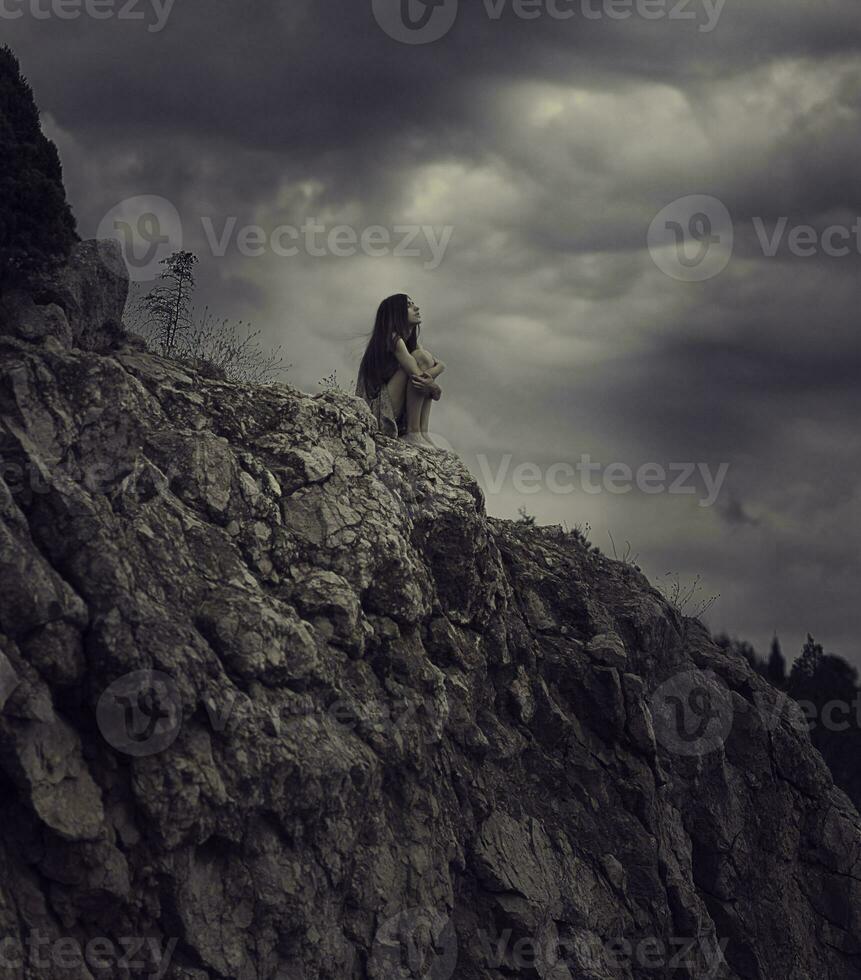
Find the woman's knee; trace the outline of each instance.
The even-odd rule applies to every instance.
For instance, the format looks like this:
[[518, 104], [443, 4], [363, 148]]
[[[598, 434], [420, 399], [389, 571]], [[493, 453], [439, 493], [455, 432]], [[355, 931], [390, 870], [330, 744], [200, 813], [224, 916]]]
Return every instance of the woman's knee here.
[[413, 352], [413, 356], [421, 368], [428, 368], [433, 366], [435, 362], [434, 356], [428, 351], [418, 346]]

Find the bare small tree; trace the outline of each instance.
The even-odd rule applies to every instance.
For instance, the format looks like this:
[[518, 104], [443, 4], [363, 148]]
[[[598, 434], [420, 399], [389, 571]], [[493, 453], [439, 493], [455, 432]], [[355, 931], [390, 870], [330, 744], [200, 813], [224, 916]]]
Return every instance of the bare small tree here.
[[160, 261], [166, 268], [159, 277], [162, 283], [139, 301], [138, 316], [146, 338], [155, 342], [162, 356], [174, 355], [180, 334], [191, 329], [190, 297], [195, 285], [193, 266], [199, 261], [193, 253], [186, 251], [178, 251]]
[[217, 321], [206, 306], [201, 320], [196, 323], [190, 299], [195, 285], [193, 266], [198, 260], [191, 252], [177, 252], [162, 261], [167, 267], [160, 277], [164, 282], [142, 296], [138, 283], [131, 284], [124, 320], [128, 327], [141, 335], [150, 347], [161, 355], [191, 366], [203, 373], [234, 382], [273, 383], [279, 373], [288, 371], [292, 364], [284, 365], [280, 345], [271, 351], [264, 350], [256, 340], [262, 331], [246, 331], [246, 336], [240, 337], [239, 332], [245, 325], [243, 321], [233, 325], [225, 318]]
[[521, 505], [518, 509], [519, 516], [515, 522], [519, 524], [524, 524], [528, 526], [536, 526], [536, 520], [535, 516], [529, 514], [526, 510], [525, 505]]

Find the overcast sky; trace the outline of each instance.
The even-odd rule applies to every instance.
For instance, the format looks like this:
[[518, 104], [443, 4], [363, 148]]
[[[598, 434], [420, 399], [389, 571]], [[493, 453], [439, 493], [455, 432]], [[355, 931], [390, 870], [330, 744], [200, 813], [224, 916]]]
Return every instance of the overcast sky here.
[[591, 524], [591, 540], [611, 556], [628, 542], [654, 584], [703, 582], [696, 599], [720, 594], [704, 618], [710, 627], [750, 640], [763, 655], [775, 629], [791, 661], [807, 633], [861, 667], [859, 323], [861, 244], [861, 8], [856, 0], [459, 0], [403, 0], [204, 2], [101, 1], [97, 9], [66, 0], [3, 0], [3, 30], [35, 92], [46, 132], [59, 146], [69, 198], [83, 237], [106, 237], [118, 221], [132, 229], [125, 245], [134, 276], [147, 289], [161, 257], [180, 246], [199, 255], [197, 304], [261, 330], [267, 346], [281, 344], [291, 368], [282, 379], [312, 393], [331, 371], [350, 393], [378, 303], [388, 294], [406, 291], [422, 306], [422, 343], [447, 364], [430, 431], [455, 448], [485, 488], [490, 515], [515, 518], [521, 505], [541, 523]]

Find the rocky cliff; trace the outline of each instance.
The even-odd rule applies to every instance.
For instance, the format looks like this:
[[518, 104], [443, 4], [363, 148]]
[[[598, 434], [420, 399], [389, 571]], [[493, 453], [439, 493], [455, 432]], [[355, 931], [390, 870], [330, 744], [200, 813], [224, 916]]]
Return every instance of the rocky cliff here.
[[121, 325], [127, 284], [114, 243], [83, 242], [64, 269], [31, 293], [8, 292], [0, 303], [0, 783], [0, 976], [38, 978], [146, 976], [299, 980], [703, 977], [846, 980], [861, 976], [861, 820], [800, 727], [777, 706], [777, 694], [742, 660], [718, 649], [701, 623], [681, 617], [636, 569], [589, 551], [560, 530], [488, 518], [481, 490], [457, 456], [415, 449], [382, 437], [363, 402], [339, 391], [313, 396], [286, 385], [255, 387], [205, 377], [152, 354]]

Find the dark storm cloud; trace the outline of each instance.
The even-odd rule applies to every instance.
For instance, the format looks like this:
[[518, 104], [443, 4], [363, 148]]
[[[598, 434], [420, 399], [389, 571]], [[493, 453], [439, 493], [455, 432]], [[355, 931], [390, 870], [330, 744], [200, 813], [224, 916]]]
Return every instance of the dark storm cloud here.
[[[712, 31], [702, 32], [704, 0], [689, 3], [699, 21], [517, 18], [510, 2], [495, 21], [484, 2], [462, 0], [454, 28], [432, 45], [401, 45], [382, 32], [368, 0], [331, 3], [181, 1], [158, 34], [135, 22], [20, 18], [2, 23], [60, 148], [69, 192], [83, 234], [94, 234], [105, 212], [123, 198], [152, 193], [169, 199], [181, 213], [187, 246], [203, 254], [198, 286], [219, 314], [254, 320], [273, 344], [287, 341], [292, 382], [309, 389], [336, 364], [350, 384], [362, 335], [381, 296], [404, 288], [425, 307], [427, 344], [449, 364], [435, 418], [476, 472], [479, 451], [498, 462], [510, 450], [545, 466], [589, 450], [604, 461], [730, 463], [724, 489], [712, 509], [685, 498], [488, 495], [489, 508], [513, 517], [520, 503], [548, 522], [589, 520], [633, 542], [647, 571], [701, 573], [720, 598], [709, 622], [752, 639], [764, 651], [775, 626], [794, 656], [809, 629], [830, 648], [858, 661], [860, 562], [846, 542], [857, 532], [861, 446], [857, 430], [861, 349], [856, 322], [859, 248], [842, 257], [792, 255], [788, 237], [799, 225], [849, 227], [861, 213], [861, 11], [856, 0], [727, 0]], [[406, 220], [453, 228], [451, 247], [435, 272], [394, 259], [248, 259], [235, 251], [209, 256], [200, 218], [208, 216], [219, 229], [230, 216], [270, 228], [316, 216], [361, 227]], [[731, 214], [736, 247], [726, 269], [705, 283], [680, 282], [659, 271], [644, 245], [651, 221], [668, 202], [692, 193], [716, 196]], [[786, 226], [774, 257], [763, 250], [782, 220]]]
[[607, 91], [639, 79], [675, 83], [696, 97], [722, 75], [761, 64], [771, 55], [822, 54], [853, 50], [861, 31], [861, 20], [852, 0], [823, 6], [810, 3], [726, 3], [715, 31], [704, 36], [686, 21], [601, 20], [518, 19], [510, 3], [498, 21], [488, 17], [484, 3], [462, 3], [458, 20], [448, 36], [425, 47], [392, 42], [375, 23], [369, 2], [326, 4], [265, 2], [176, 4], [163, 31], [152, 35], [139, 23], [21, 19], [10, 23], [10, 40], [39, 84], [41, 99], [62, 126], [97, 139], [110, 135], [120, 143], [153, 138], [179, 139], [230, 154], [231, 147], [273, 155], [271, 161], [259, 160], [253, 175], [241, 167], [222, 176], [246, 194], [253, 178], [262, 192], [287, 168], [332, 180], [330, 194], [345, 196], [394, 179], [411, 162], [457, 154], [472, 160], [489, 151], [486, 141], [473, 139], [484, 110], [476, 85], [510, 84], [516, 78], [583, 85]]

